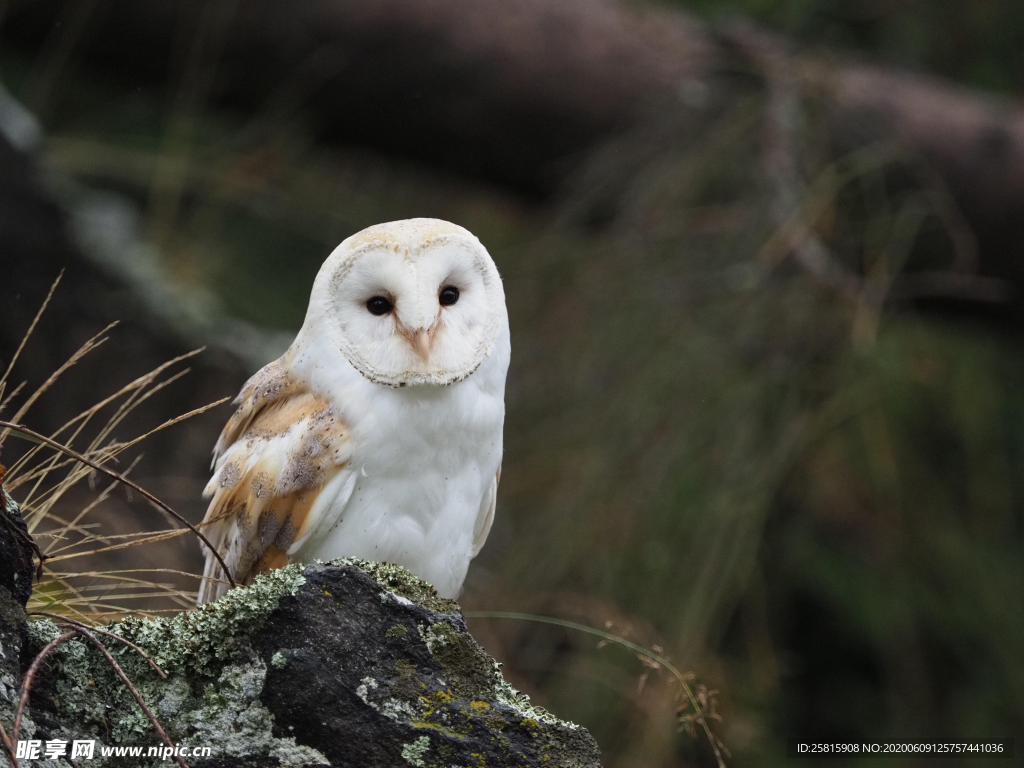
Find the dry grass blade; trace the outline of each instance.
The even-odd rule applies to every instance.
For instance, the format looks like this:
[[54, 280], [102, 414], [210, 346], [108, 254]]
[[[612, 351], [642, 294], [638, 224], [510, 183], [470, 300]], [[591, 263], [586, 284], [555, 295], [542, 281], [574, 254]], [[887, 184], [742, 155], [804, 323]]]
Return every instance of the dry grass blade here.
[[183, 535], [188, 532], [187, 529], [177, 529], [175, 530], [152, 533], [144, 538], [129, 542], [81, 552], [47, 557], [47, 562], [57, 562], [87, 556], [138, 546], [145, 543], [151, 543], [161, 541]]
[[104, 624], [121, 620], [127, 617], [138, 618], [151, 618], [170, 614], [175, 615], [182, 613], [182, 608], [172, 608], [150, 609], [130, 610], [120, 605], [110, 605], [102, 603], [97, 603], [88, 607], [96, 609], [87, 616], [79, 614], [81, 622], [91, 626], [98, 624]]
[[4, 397], [4, 392], [6, 388], [6, 382], [0, 382], [0, 412], [3, 412], [10, 403], [20, 392], [26, 386], [27, 382], [23, 381], [15, 387], [10, 394]]
[[[139, 593], [109, 595], [119, 600], [135, 600], [142, 599], [149, 600], [160, 593], [146, 592]], [[92, 606], [98, 598], [82, 596], [74, 599], [64, 600], [60, 604], [69, 606], [80, 605], [87, 607]], [[186, 602], [181, 604], [183, 608], [193, 607]], [[89, 590], [84, 588], [83, 591]]]
[[547, 624], [586, 633], [602, 638], [602, 644], [616, 644], [633, 651], [649, 670], [661, 667], [671, 673], [683, 692], [687, 702], [693, 709], [693, 713], [687, 715], [687, 722], [699, 724], [702, 728], [716, 757], [718, 768], [727, 768], [722, 754], [729, 755], [724, 745], [712, 731], [707, 721], [708, 717], [719, 719], [712, 705], [709, 709], [708, 701], [711, 693], [700, 685], [696, 694], [690, 684], [691, 676], [683, 673], [661, 654], [614, 634], [571, 621], [551, 617], [511, 612], [493, 611], [468, 611], [463, 614], [468, 618], [490, 618], [507, 619]]
[[[200, 353], [202, 348], [174, 357], [118, 389], [76, 415], [47, 437], [0, 425], [0, 446], [8, 435], [28, 439], [28, 447], [17, 452], [4, 478], [4, 489], [15, 493], [30, 537], [40, 536], [37, 557], [63, 560], [94, 556], [82, 575], [61, 567], [59, 573], [41, 563], [30, 607], [53, 610], [90, 625], [113, 610], [120, 615], [141, 613], [128, 605], [129, 601], [149, 609], [173, 607], [175, 612], [193, 606], [195, 597], [177, 576], [201, 577], [178, 569], [140, 569], [133, 575], [118, 576], [101, 573], [109, 560], [131, 547], [156, 543], [196, 530], [132, 482], [123, 482], [142, 455], [137, 456], [128, 468], [106, 473], [97, 466], [111, 467], [128, 451], [153, 435], [222, 403], [222, 399], [166, 420], [143, 434], [124, 440], [114, 438], [115, 429], [146, 401], [190, 371], [168, 369]], [[21, 419], [74, 366], [103, 342], [112, 324], [86, 342], [33, 392], [26, 397], [25, 384], [10, 388], [13, 360], [0, 383], [0, 402], [15, 413], [6, 424], [20, 425]], [[101, 507], [110, 503], [117, 486], [125, 486], [129, 502], [135, 492], [147, 499], [167, 520], [162, 530], [107, 534], [110, 515], [117, 513], [111, 505], [98, 513], [102, 523], [92, 523]], [[20, 358], [56, 291], [56, 281], [17, 348]], [[86, 501], [77, 501], [82, 482], [99, 493]], [[93, 489], [96, 475], [111, 475], [109, 485]], [[175, 574], [175, 585], [158, 576], [161, 571]]]
[[166, 568], [154, 568], [150, 569], [124, 569], [108, 571], [94, 571], [69, 574], [62, 574], [58, 573], [50, 574], [56, 578], [101, 576], [104, 577], [127, 573], [166, 573], [184, 576], [196, 579], [203, 579], [202, 574]]
[[40, 319], [44, 313], [55, 291], [63, 276], [64, 271], [63, 268], [49, 288], [48, 293], [25, 334], [23, 336], [15, 352], [4, 373], [0, 378], [0, 387], [4, 386], [10, 374], [20, 355], [34, 331]]
[[195, 356], [204, 351], [206, 347], [201, 347], [167, 361], [151, 371], [139, 377], [69, 421], [54, 433], [51, 437], [55, 438], [71, 426], [83, 420], [87, 421], [100, 410], [125, 395], [144, 388], [155, 381], [157, 377], [171, 366]]
[[[104, 408], [124, 396], [128, 396], [128, 401], [120, 407], [108, 423], [105, 430], [93, 440], [87, 453], [95, 449], [97, 445], [123, 417], [146, 398], [138, 398], [139, 392], [154, 382], [158, 376], [170, 367], [202, 352], [205, 348], [201, 347], [167, 361], [146, 374], [137, 378], [117, 391], [95, 404], [67, 422], [49, 436], [55, 439], [73, 426], [78, 425], [70, 437], [64, 439], [64, 443], [70, 446], [95, 415]], [[39, 445], [20, 458], [10, 469], [11, 475], [15, 474], [34, 457], [43, 446]], [[154, 388], [161, 388], [179, 377], [176, 376]], [[12, 488], [25, 481], [20, 476]]]
[[[90, 535], [89, 538], [72, 542], [58, 549], [48, 549], [47, 553], [53, 560], [70, 559], [58, 555], [74, 548], [98, 541], [109, 545], [116, 540], [133, 540], [123, 546], [127, 546], [160, 541], [187, 533], [187, 529], [179, 528], [170, 530], [146, 531], [109, 535], [102, 537]], [[89, 552], [75, 553], [75, 556], [93, 554]], [[111, 548], [121, 548], [116, 545]], [[46, 534], [34, 534], [38, 536]]]
[[[63, 364], [34, 392], [30, 396], [12, 418], [12, 421], [16, 422], [23, 418], [34, 403], [68, 370], [89, 353], [107, 341], [108, 339], [102, 336], [117, 325], [116, 320], [88, 340]], [[8, 435], [6, 431], [0, 437], [0, 441]]]
[[[183, 611], [181, 607], [157, 609], [132, 610], [120, 604], [104, 603], [93, 598], [85, 605], [91, 613], [85, 614], [75, 610], [81, 622], [90, 626], [120, 620], [130, 616], [136, 618], [143, 618], [166, 614], [179, 614]], [[75, 609], [76, 604], [67, 604], [68, 608]], [[62, 603], [61, 608], [66, 604]]]
[[[131, 588], [166, 591], [175, 591], [172, 585], [165, 583], [158, 583], [140, 579], [117, 579], [107, 583], [101, 583], [78, 587], [77, 592], [83, 597], [88, 594], [99, 594], [108, 595], [114, 590]], [[53, 580], [44, 582], [40, 586], [58, 585], [64, 580]], [[138, 596], [149, 596], [146, 594]], [[132, 595], [125, 595], [126, 598]]]
[[[96, 541], [105, 544], [109, 544], [111, 539], [93, 533], [87, 530], [88, 525], [79, 525], [80, 521], [89, 513], [109, 498], [113, 491], [118, 485], [116, 481], [112, 481], [94, 500], [87, 505], [71, 520], [65, 520], [53, 512], [52, 504], [48, 504], [45, 514], [46, 519], [59, 523], [61, 527], [42, 532], [38, 532], [33, 529], [33, 536], [48, 536], [53, 540], [44, 550], [49, 556], [67, 548]], [[57, 542], [66, 540], [72, 531], [82, 536], [80, 540], [54, 550]], [[142, 457], [140, 455], [129, 467], [124, 474], [128, 474]], [[75, 459], [69, 459], [71, 463]]]
[[199, 529], [148, 491], [119, 473], [113, 471], [91, 460], [85, 456], [41, 434], [22, 425], [5, 421], [0, 421], [0, 426], [35, 440], [40, 441], [53, 448], [74, 458], [97, 471], [117, 480], [126, 486], [134, 490], [187, 527], [207, 546], [224, 570], [226, 576], [232, 587], [236, 586], [229, 569], [219, 552]]
[[201, 414], [230, 400], [229, 396], [220, 399], [170, 419], [151, 430], [125, 443], [118, 444], [117, 449], [118, 454], [162, 430], [188, 419]]
[[[46, 583], [47, 587], [54, 584], [64, 591], [60, 593], [59, 605], [72, 611], [84, 620], [88, 619], [88, 615], [77, 609], [75, 605], [83, 605], [86, 610], [95, 611], [87, 601], [82, 600], [79, 590], [68, 580], [61, 579]], [[36, 610], [42, 607], [56, 607], [54, 596], [41, 597], [41, 591], [44, 587], [44, 582], [40, 579], [35, 588], [29, 602], [29, 606]], [[73, 596], [70, 600], [67, 595]]]

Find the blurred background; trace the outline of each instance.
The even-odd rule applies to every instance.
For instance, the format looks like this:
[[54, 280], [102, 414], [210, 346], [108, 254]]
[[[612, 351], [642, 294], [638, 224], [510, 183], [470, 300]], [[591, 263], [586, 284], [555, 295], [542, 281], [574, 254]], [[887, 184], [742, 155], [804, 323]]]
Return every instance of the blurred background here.
[[[249, 375], [282, 352], [301, 323], [312, 280], [325, 256], [347, 235], [376, 222], [416, 216], [442, 217], [468, 227], [488, 247], [504, 277], [514, 338], [498, 515], [487, 546], [471, 568], [462, 601], [466, 611], [516, 611], [582, 622], [656, 649], [717, 695], [715, 730], [731, 752], [730, 766], [784, 766], [787, 736], [862, 740], [1015, 738], [1024, 747], [1024, 136], [1024, 6], [1017, 0], [623, 0], [418, 0], [273, 2], [269, 0], [5, 0], [0, 8], [0, 370], [7, 368], [58, 274], [64, 276], [6, 379], [2, 414], [50, 435], [85, 411], [59, 438], [108, 461], [198, 523], [210, 449], [230, 410], [223, 404], [132, 443], [160, 424], [236, 392]], [[86, 614], [176, 610], [188, 602], [201, 561], [197, 544], [152, 508], [10, 436], [2, 442], [8, 485], [52, 559], [37, 600], [57, 599]], [[589, 635], [537, 623], [477, 618], [469, 626], [519, 689], [595, 734], [609, 768], [715, 765], [707, 740], [680, 731], [678, 688], [668, 675]], [[78, 360], [75, 351], [114, 320], [104, 344]], [[162, 363], [201, 346], [206, 350], [147, 378]]]

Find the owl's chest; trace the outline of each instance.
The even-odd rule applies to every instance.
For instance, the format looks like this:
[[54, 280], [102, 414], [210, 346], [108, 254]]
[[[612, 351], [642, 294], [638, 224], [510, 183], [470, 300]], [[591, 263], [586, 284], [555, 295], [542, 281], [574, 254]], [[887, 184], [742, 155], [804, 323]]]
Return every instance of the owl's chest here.
[[502, 431], [504, 419], [504, 367], [498, 359], [490, 372], [487, 365], [467, 381], [448, 387], [415, 391], [394, 390], [370, 384], [363, 378], [330, 381], [333, 402], [345, 405], [340, 416], [351, 429], [352, 454], [344, 472], [334, 481], [339, 487], [325, 490], [325, 498], [331, 498], [319, 528], [296, 556], [299, 561], [353, 556], [401, 564], [436, 586], [446, 596], [457, 596], [473, 553], [474, 529], [479, 518], [489, 510], [502, 454]]
[[[411, 399], [412, 407], [396, 407], [393, 402], [381, 405], [371, 421], [362, 423], [354, 436], [355, 445], [350, 466], [355, 480], [351, 496], [328, 515], [330, 529], [310, 544], [310, 556], [327, 559], [349, 555], [402, 564], [448, 593], [456, 594], [471, 557], [473, 531], [484, 501], [489, 496], [501, 458], [501, 436], [504, 412], [502, 401], [481, 397], [472, 404], [434, 400], [422, 405]], [[373, 429], [372, 437], [361, 439], [362, 429]]]
[[[494, 472], [500, 459], [504, 410], [503, 401], [475, 390], [459, 392], [441, 392], [432, 397], [391, 398], [380, 403], [370, 411], [371, 417], [361, 427], [352, 461], [363, 479], [377, 478], [381, 484], [410, 485], [410, 491], [418, 495], [421, 503], [444, 497], [452, 502], [483, 479], [483, 472]], [[466, 481], [470, 488], [461, 489]]]
[[350, 466], [355, 476], [355, 487], [343, 515], [385, 538], [405, 531], [420, 537], [449, 536], [462, 537], [467, 529], [471, 532], [481, 503], [500, 464], [504, 406], [502, 397], [493, 397], [479, 387], [463, 387], [421, 392], [384, 391], [364, 404], [363, 416], [353, 429], [353, 453]]

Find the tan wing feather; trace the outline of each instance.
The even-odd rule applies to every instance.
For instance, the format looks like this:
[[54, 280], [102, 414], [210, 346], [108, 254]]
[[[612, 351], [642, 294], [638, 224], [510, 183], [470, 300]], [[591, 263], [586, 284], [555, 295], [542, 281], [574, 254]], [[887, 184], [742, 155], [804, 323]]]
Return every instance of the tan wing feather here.
[[247, 381], [233, 403], [237, 408], [226, 424], [215, 446], [212, 465], [216, 466], [217, 460], [221, 457], [228, 446], [235, 442], [248, 427], [256, 416], [269, 404], [281, 402], [291, 394], [304, 391], [300, 380], [293, 376], [284, 357], [280, 358], [263, 367]]
[[[351, 454], [349, 430], [328, 402], [291, 374], [286, 361], [280, 360], [266, 366], [248, 381], [236, 401], [238, 408], [225, 427], [215, 449], [215, 472], [203, 495], [212, 498], [202, 526], [208, 538], [225, 559], [237, 584], [249, 584], [256, 575], [287, 564], [289, 547], [305, 533], [314, 504], [324, 486], [347, 464]], [[225, 593], [228, 586], [221, 567], [209, 551], [198, 598], [199, 605], [216, 599]]]

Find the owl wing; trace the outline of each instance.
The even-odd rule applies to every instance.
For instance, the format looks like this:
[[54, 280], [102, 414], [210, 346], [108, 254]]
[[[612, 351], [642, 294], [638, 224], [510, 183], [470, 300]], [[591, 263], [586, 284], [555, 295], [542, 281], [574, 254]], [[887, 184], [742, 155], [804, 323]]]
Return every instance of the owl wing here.
[[496, 507], [497, 491], [501, 474], [501, 465], [499, 464], [495, 477], [482, 501], [481, 508], [475, 523], [471, 558], [475, 558], [484, 546], [493, 522]]
[[[211, 500], [201, 528], [224, 559], [237, 584], [249, 584], [256, 575], [288, 564], [288, 555], [316, 525], [329, 503], [316, 504], [327, 484], [346, 468], [351, 456], [350, 431], [327, 400], [313, 392], [289, 370], [287, 363], [279, 359], [262, 369], [248, 381], [235, 401], [236, 411], [228, 421], [214, 449], [214, 474], [203, 494]], [[200, 605], [218, 599], [229, 587], [217, 558], [207, 549], [206, 563], [197, 601]]]

